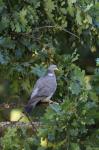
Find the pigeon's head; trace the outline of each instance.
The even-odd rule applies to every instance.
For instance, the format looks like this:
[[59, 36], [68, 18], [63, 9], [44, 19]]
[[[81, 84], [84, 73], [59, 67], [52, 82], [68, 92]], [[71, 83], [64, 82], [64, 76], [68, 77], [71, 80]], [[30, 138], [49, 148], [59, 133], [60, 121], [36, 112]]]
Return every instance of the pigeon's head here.
[[48, 69], [49, 72], [55, 72], [53, 71], [58, 70], [57, 66], [53, 64], [49, 66]]

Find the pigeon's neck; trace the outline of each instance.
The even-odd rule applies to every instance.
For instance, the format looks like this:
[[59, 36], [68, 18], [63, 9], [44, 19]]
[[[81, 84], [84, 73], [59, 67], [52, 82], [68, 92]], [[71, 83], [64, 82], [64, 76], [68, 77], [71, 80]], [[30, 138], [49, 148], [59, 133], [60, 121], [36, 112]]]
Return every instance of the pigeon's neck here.
[[55, 75], [54, 71], [52, 71], [48, 70], [47, 75], [51, 77], [53, 77]]

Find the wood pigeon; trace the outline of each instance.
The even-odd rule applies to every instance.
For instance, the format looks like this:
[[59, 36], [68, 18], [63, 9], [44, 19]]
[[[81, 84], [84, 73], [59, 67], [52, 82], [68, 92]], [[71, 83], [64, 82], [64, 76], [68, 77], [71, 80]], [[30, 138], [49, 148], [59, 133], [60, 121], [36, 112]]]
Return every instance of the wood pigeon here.
[[36, 105], [40, 102], [47, 102], [51, 103], [52, 101], [49, 99], [52, 97], [56, 90], [57, 86], [56, 77], [54, 71], [57, 70], [58, 70], [56, 65], [52, 64], [54, 65], [50, 65], [48, 68], [47, 73], [45, 76], [39, 78], [34, 86], [33, 91], [32, 91], [30, 99], [28, 103], [25, 108], [25, 112], [30, 113], [33, 107], [34, 109]]

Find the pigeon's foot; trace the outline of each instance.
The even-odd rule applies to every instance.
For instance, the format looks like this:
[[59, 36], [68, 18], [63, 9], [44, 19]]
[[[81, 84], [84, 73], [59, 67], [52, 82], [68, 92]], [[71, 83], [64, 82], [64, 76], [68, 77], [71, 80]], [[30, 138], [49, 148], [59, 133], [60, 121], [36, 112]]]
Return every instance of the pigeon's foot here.
[[54, 102], [51, 100], [49, 100], [49, 104], [53, 104]]
[[54, 101], [50, 100], [49, 100], [49, 104], [60, 104]]
[[55, 104], [60, 104], [51, 100], [46, 99], [44, 100], [40, 101], [44, 103]]

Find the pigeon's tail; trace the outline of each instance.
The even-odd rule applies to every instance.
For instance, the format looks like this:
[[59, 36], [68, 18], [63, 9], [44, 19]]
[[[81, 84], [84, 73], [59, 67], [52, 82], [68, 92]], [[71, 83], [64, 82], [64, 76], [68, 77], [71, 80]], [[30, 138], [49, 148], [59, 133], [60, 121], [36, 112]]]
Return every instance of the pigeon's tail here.
[[29, 114], [33, 111], [32, 110], [33, 106], [31, 105], [27, 105], [26, 107], [25, 105], [24, 112], [25, 112]]
[[33, 111], [31, 110], [34, 109], [36, 105], [38, 102], [38, 101], [33, 102], [35, 103], [30, 103], [29, 105], [29, 103], [25, 106], [24, 111], [25, 112], [29, 114]]
[[42, 99], [38, 98], [34, 98], [36, 99], [30, 99], [29, 103], [25, 106], [24, 111], [25, 112], [29, 114], [32, 112], [32, 108], [33, 110], [36, 106], [38, 102], [39, 104], [39, 101]]

